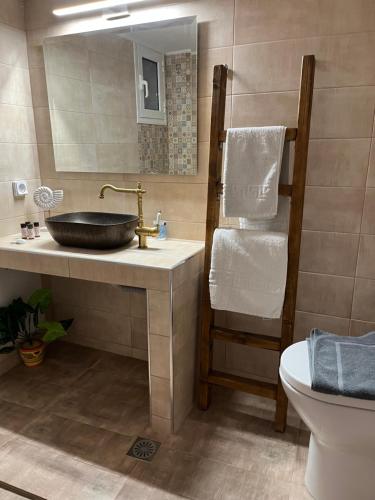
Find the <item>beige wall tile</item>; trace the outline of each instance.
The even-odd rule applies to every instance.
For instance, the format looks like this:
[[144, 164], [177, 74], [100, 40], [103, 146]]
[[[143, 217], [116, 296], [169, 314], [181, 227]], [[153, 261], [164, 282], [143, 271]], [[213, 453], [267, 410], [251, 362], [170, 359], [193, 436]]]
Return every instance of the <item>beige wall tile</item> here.
[[89, 66], [89, 53], [87, 49], [70, 43], [64, 43], [59, 40], [55, 42], [50, 42], [44, 47], [46, 65], [46, 72], [52, 74], [73, 78], [86, 81], [89, 81], [90, 77]]
[[90, 82], [83, 81], [73, 78], [68, 78], [63, 76], [51, 74], [47, 74], [47, 78], [48, 92], [50, 97], [49, 102], [50, 109], [87, 113], [93, 113], [91, 87]]
[[[148, 349], [148, 335], [147, 322], [146, 318], [131, 318], [132, 338], [132, 347], [137, 350], [145, 352], [145, 356], [139, 359], [148, 359], [147, 353]], [[138, 355], [133, 357], [139, 357]]]
[[34, 179], [39, 178], [39, 172], [37, 146], [33, 144], [0, 143], [0, 182], [14, 180], [15, 178], [30, 179]]
[[57, 302], [85, 308], [90, 308], [130, 316], [131, 312], [130, 306], [132, 289], [126, 287], [73, 279], [55, 278], [51, 277], [51, 286], [54, 298]]
[[375, 234], [375, 216], [374, 218], [375, 211], [375, 188], [369, 188], [366, 190], [362, 221], [361, 230], [362, 233]]
[[122, 345], [130, 348], [132, 346], [131, 327], [131, 321], [129, 316], [118, 311], [114, 315], [114, 312], [76, 305], [66, 304], [62, 304], [56, 301], [54, 304], [54, 314], [60, 318], [74, 318], [74, 322], [69, 332], [69, 336], [76, 342], [86, 344], [85, 339], [112, 344]]
[[29, 68], [37, 68], [44, 69], [44, 60], [43, 49], [41, 45], [39, 40], [33, 42], [32, 32], [26, 32], [28, 43], [27, 50], [28, 56]]
[[162, 439], [164, 438], [172, 432], [173, 432], [173, 421], [170, 419], [163, 418], [156, 415], [151, 415], [152, 436], [158, 439]]
[[96, 146], [95, 144], [54, 144], [53, 148], [54, 150], [54, 164], [56, 169], [60, 171], [76, 171], [78, 166], [83, 171], [87, 171], [91, 172], [98, 169], [97, 163]]
[[301, 60], [304, 54], [314, 54], [316, 58], [315, 88], [337, 87], [359, 85], [373, 85], [375, 81], [375, 73], [372, 62], [372, 58], [368, 47], [375, 44], [375, 33], [361, 33], [333, 37], [311, 38], [303, 38], [296, 40], [287, 40], [274, 42], [235, 46], [233, 65], [234, 72], [233, 89], [234, 94], [246, 93], [295, 90], [299, 88]]
[[45, 71], [43, 67], [32, 67], [30, 64], [30, 68], [29, 72], [30, 76], [30, 81], [32, 92], [32, 103], [34, 108], [39, 107], [49, 107], [46, 79]]
[[[198, 142], [209, 142], [210, 132], [210, 126], [211, 108], [212, 100], [207, 97], [203, 97], [198, 99]], [[226, 100], [225, 109], [225, 128], [227, 128], [231, 125], [230, 121], [231, 117], [231, 97], [227, 96]]]
[[284, 92], [280, 93], [266, 93], [258, 94], [236, 95], [232, 96], [232, 121], [231, 126], [235, 127], [254, 126], [265, 126], [273, 124], [279, 124], [291, 127], [296, 127], [298, 96], [296, 92]]
[[38, 145], [43, 144], [53, 144], [52, 137], [51, 125], [49, 109], [46, 107], [42, 107], [40, 108], [34, 108], [34, 115], [36, 134]]
[[25, 32], [0, 23], [0, 63], [28, 69], [28, 64]]
[[300, 272], [299, 274], [297, 300], [297, 309], [301, 311], [341, 317], [346, 318], [350, 318], [354, 280], [352, 278]]
[[172, 416], [172, 406], [171, 395], [170, 380], [158, 377], [151, 376], [151, 411], [152, 415], [155, 415], [163, 418], [170, 419]]
[[226, 370], [242, 375], [248, 375], [260, 377], [265, 380], [276, 381], [277, 379], [278, 367], [278, 353], [271, 351], [263, 351], [259, 352], [259, 350], [244, 346], [233, 344], [227, 345], [226, 362]]
[[114, 116], [106, 115], [95, 115], [95, 121], [97, 140], [104, 143], [136, 143], [138, 139], [138, 133], [135, 121], [133, 118], [129, 118], [123, 115]]
[[346, 318], [342, 318], [298, 311], [296, 311], [294, 338], [294, 342], [305, 340], [309, 336], [310, 332], [314, 328], [318, 328], [325, 331], [339, 335], [348, 335], [349, 331], [349, 326], [350, 320]]
[[316, 89], [314, 94], [311, 124], [311, 138], [359, 138], [370, 137], [372, 128], [375, 99], [375, 86], [370, 87], [352, 87], [332, 89]]
[[4, 142], [28, 144], [32, 144], [36, 143], [33, 109], [30, 107], [17, 106], [5, 104], [0, 104], [0, 115], [2, 118], [0, 122], [0, 142]]
[[30, 82], [29, 73], [27, 69], [0, 64], [0, 102], [4, 104], [12, 104], [22, 106], [31, 106], [32, 103], [31, 98]]
[[326, 274], [332, 274], [344, 276], [355, 276], [359, 239], [359, 235], [344, 233], [331, 233], [315, 231], [303, 231], [300, 259], [300, 270], [310, 272]]
[[309, 230], [335, 231], [339, 232], [358, 233], [360, 229], [364, 193], [364, 189], [348, 188], [314, 187], [306, 187], [305, 194], [305, 200], [303, 222], [304, 229]]
[[149, 335], [150, 357], [150, 374], [161, 378], [170, 379], [170, 360], [169, 356], [170, 350], [169, 346], [170, 342], [170, 339], [166, 337], [158, 335]]
[[148, 310], [149, 330], [151, 334], [161, 335], [163, 336], [170, 337], [171, 333], [171, 319], [172, 315], [171, 310], [171, 301], [169, 292], [161, 292], [153, 290], [149, 290], [147, 293], [148, 299]]
[[70, 276], [73, 278], [112, 284], [116, 284], [133, 287], [161, 290], [169, 290], [169, 273], [153, 269], [149, 269], [145, 270], [141, 267], [127, 266], [122, 266], [117, 263], [99, 262], [97, 261], [85, 262], [74, 259], [69, 261]]
[[235, 43], [240, 44], [270, 40], [278, 40], [341, 33], [350, 33], [364, 31], [372, 31], [375, 21], [375, 8], [372, 0], [360, 0], [354, 3], [350, 0], [332, 0], [328, 3], [317, 0], [310, 1], [290, 0], [280, 9], [278, 0], [270, 0], [266, 3], [260, 3], [255, 0], [237, 0], [235, 14]]
[[24, 0], [4, 0], [1, 2], [0, 17], [0, 22], [17, 28], [22, 30], [25, 28], [24, 9]]
[[281, 319], [274, 319], [260, 318], [228, 311], [225, 314], [225, 321], [223, 325], [223, 319], [217, 317], [217, 312], [215, 318], [215, 324], [233, 329], [253, 333], [275, 336], [280, 336], [281, 328]]
[[204, 252], [202, 251], [185, 261], [184, 264], [177, 267], [173, 269], [173, 273], [172, 280], [173, 289], [176, 290], [181, 286], [186, 284], [192, 280], [199, 279], [202, 277], [203, 268]]
[[366, 321], [351, 320], [350, 325], [350, 335], [353, 336], [359, 336], [364, 335], [370, 332], [371, 331], [375, 331], [375, 323], [365, 322]]
[[71, 144], [94, 143], [96, 142], [96, 132], [93, 126], [93, 115], [82, 113], [70, 112], [59, 110], [51, 110], [50, 113], [51, 124], [53, 133], [53, 143]]
[[375, 235], [361, 235], [360, 240], [358, 257], [357, 272], [358, 277], [375, 279]]
[[147, 193], [144, 197], [144, 209], [145, 217], [152, 222], [155, 218], [157, 210], [161, 210], [163, 217], [166, 221], [178, 221], [201, 222], [205, 222], [206, 205], [207, 187], [203, 184], [193, 184], [187, 185], [179, 182], [166, 184], [152, 182], [154, 183], [144, 183], [143, 186]]
[[146, 291], [138, 288], [129, 289], [130, 293], [130, 312], [132, 317], [137, 318], [141, 318], [145, 319], [147, 316], [147, 302]]
[[184, 222], [168, 221], [168, 233], [169, 237], [174, 238], [180, 239], [195, 240], [199, 240], [204, 241], [205, 239], [206, 230], [205, 223], [194, 223]]
[[328, 140], [311, 140], [309, 146], [307, 176], [307, 185], [314, 186], [362, 187], [366, 185], [366, 180], [370, 143], [370, 139], [330, 139]]
[[[211, 96], [212, 94], [213, 69], [215, 65], [225, 64], [231, 69], [232, 67], [233, 51], [233, 47], [225, 47], [221, 48], [217, 48], [201, 50], [199, 54], [198, 67], [198, 96], [201, 97]], [[231, 79], [232, 73], [230, 70], [228, 75], [227, 88], [227, 94], [231, 94], [232, 88], [232, 83]]]
[[60, 257], [45, 256], [41, 259], [37, 256], [20, 252], [2, 251], [0, 257], [0, 267], [3, 268], [13, 269], [17, 270], [50, 275], [65, 276], [69, 276], [69, 272], [68, 259]]
[[[118, 115], [124, 114], [136, 118], [136, 102], [135, 91], [133, 90], [129, 93], [128, 89], [129, 83], [128, 81], [124, 81], [121, 86], [122, 87], [117, 88], [110, 85], [104, 85], [96, 83], [91, 83], [92, 95], [92, 104], [94, 112], [103, 114]], [[132, 85], [134, 88], [134, 82], [132, 79]], [[133, 79], [133, 73], [130, 73], [130, 74]]]
[[39, 166], [40, 174], [43, 180], [56, 178], [57, 174], [55, 168], [54, 152], [52, 144], [38, 144], [37, 146], [39, 162]]
[[353, 299], [352, 318], [355, 319], [370, 322], [375, 322], [375, 280], [359, 278], [355, 280], [354, 294]]
[[125, 79], [125, 81], [127, 80], [126, 76], [127, 68], [125, 64], [123, 65], [119, 64], [119, 59], [112, 57], [108, 54], [101, 54], [97, 52], [90, 52], [89, 54], [90, 60], [90, 78], [93, 83], [121, 88]]

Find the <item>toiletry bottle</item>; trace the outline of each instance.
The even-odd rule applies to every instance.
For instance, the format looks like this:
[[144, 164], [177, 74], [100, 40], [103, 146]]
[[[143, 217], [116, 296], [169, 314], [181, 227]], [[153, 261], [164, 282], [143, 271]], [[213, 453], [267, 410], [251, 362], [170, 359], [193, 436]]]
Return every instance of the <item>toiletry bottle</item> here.
[[22, 239], [28, 239], [27, 225], [24, 223], [22, 223], [20, 224], [21, 228], [21, 235]]
[[34, 222], [34, 234], [36, 238], [40, 237], [40, 226], [39, 222]]
[[157, 215], [156, 213], [156, 218], [153, 222], [154, 226], [160, 225], [161, 221], [161, 210], [158, 210]]
[[157, 239], [162, 240], [166, 240], [167, 238], [167, 222], [165, 221], [160, 221], [160, 227], [159, 234]]
[[35, 238], [34, 228], [33, 224], [29, 223], [27, 226], [27, 235], [29, 240], [31, 240]]

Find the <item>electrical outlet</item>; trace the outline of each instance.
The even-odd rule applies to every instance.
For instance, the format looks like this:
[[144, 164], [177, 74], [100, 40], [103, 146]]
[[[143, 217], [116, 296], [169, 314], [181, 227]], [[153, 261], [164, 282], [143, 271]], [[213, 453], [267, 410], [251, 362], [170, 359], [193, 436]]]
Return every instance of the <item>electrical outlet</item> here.
[[14, 181], [12, 182], [13, 192], [13, 196], [16, 198], [21, 198], [28, 194], [28, 191], [27, 182], [23, 180], [18, 180], [20, 181]]

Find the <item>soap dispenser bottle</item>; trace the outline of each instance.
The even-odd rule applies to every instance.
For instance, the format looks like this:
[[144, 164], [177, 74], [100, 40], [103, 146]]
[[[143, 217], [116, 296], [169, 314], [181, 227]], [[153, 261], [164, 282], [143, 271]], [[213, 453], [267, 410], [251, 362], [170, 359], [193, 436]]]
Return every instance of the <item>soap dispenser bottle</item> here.
[[160, 226], [158, 238], [160, 240], [166, 240], [167, 238], [167, 222], [165, 221], [161, 221], [160, 224]]
[[157, 239], [161, 240], [165, 240], [167, 237], [167, 225], [166, 221], [162, 220], [161, 216], [161, 212], [160, 209], [157, 213], [156, 219], [154, 222], [154, 224], [159, 226], [159, 233], [157, 237]]

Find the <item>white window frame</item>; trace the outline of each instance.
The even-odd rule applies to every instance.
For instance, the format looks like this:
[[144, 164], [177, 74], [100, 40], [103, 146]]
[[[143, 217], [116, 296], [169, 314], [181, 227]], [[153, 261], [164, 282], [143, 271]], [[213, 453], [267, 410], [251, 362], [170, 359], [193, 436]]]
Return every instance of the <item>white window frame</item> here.
[[[137, 111], [137, 123], [150, 124], [166, 125], [167, 123], [165, 92], [165, 79], [164, 54], [160, 53], [142, 45], [134, 43], [134, 57], [136, 97]], [[159, 105], [159, 110], [149, 110], [144, 108], [144, 96], [147, 89], [147, 83], [143, 77], [142, 59], [144, 58], [148, 59], [157, 63], [158, 73]]]

